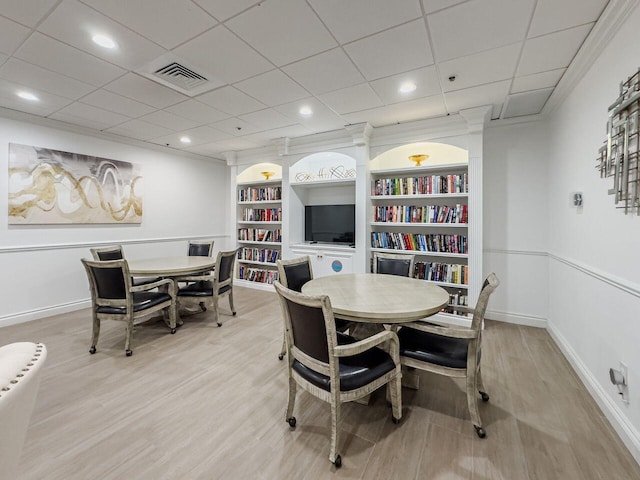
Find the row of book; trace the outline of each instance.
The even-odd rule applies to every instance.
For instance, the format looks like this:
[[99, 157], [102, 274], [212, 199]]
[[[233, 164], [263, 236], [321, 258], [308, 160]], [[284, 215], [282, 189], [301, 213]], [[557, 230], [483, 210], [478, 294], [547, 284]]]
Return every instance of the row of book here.
[[282, 212], [281, 208], [245, 208], [242, 212], [242, 221], [259, 221], [263, 222], [280, 221], [282, 220]]
[[468, 173], [460, 174], [436, 176], [403, 177], [395, 178], [385, 178], [377, 179], [373, 182], [372, 189], [372, 195], [378, 196], [387, 195], [407, 195], [459, 193], [468, 193]]
[[462, 285], [468, 285], [468, 276], [469, 274], [468, 265], [454, 264], [449, 264], [434, 262], [416, 262], [414, 274], [415, 278], [438, 282], [448, 283]]
[[375, 206], [373, 210], [373, 222], [380, 222], [432, 223], [468, 223], [468, 205], [458, 204], [454, 206], [431, 205], [419, 206], [407, 205], [379, 206]]
[[460, 254], [468, 254], [468, 243], [467, 236], [455, 234], [424, 234], [408, 233], [386, 232], [371, 232], [371, 246], [374, 248], [382, 248], [400, 250], [408, 250]]
[[449, 294], [449, 305], [443, 309], [443, 312], [463, 316], [467, 316], [467, 313], [455, 309], [455, 305], [466, 306], [468, 296], [461, 291], [457, 291], [459, 292]]
[[252, 261], [261, 262], [272, 263], [276, 263], [279, 257], [280, 251], [275, 249], [253, 248], [244, 247], [238, 250], [237, 258], [240, 260]]
[[282, 234], [280, 229], [276, 229], [272, 230], [257, 228], [239, 228], [238, 231], [238, 240], [244, 241], [275, 242], [281, 242], [282, 238]]
[[258, 283], [263, 283], [272, 284], [278, 280], [278, 272], [275, 270], [268, 270], [252, 268], [242, 265], [240, 265], [238, 269], [238, 278], [244, 280], [250, 281]]
[[243, 202], [271, 201], [280, 200], [282, 199], [282, 186], [270, 186], [268, 187], [249, 187], [238, 190], [238, 201]]

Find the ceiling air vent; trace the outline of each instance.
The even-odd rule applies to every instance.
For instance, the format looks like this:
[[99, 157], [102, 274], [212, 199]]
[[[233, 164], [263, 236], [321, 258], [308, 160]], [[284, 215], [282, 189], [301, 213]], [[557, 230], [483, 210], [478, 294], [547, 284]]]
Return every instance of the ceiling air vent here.
[[153, 60], [137, 70], [138, 73], [152, 80], [179, 92], [192, 97], [219, 87], [225, 85], [225, 83], [212, 74], [199, 67], [192, 65], [182, 59], [171, 53], [167, 53]]

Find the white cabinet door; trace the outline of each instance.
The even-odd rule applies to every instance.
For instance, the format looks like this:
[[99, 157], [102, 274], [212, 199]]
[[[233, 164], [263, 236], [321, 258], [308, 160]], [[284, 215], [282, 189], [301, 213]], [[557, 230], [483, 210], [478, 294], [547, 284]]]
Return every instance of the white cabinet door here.
[[347, 252], [326, 250], [321, 248], [315, 249], [292, 249], [292, 253], [295, 257], [308, 255], [311, 260], [314, 278], [338, 274], [349, 273], [353, 273], [353, 252], [345, 251]]

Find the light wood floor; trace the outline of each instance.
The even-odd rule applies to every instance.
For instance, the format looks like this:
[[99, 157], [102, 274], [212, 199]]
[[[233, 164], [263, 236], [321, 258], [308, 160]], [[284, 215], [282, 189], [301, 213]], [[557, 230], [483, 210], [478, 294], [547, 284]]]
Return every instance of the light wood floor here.
[[480, 406], [488, 437], [479, 440], [470, 422], [462, 382], [422, 373], [420, 391], [403, 389], [404, 416], [400, 425], [393, 425], [382, 392], [375, 392], [370, 405], [348, 404], [344, 407], [340, 447], [344, 466], [337, 471], [328, 460], [330, 428], [328, 405], [302, 392], [296, 405], [297, 429], [291, 430], [284, 420], [287, 394], [285, 364], [277, 359], [282, 337], [280, 312], [275, 293], [235, 287], [237, 317], [230, 317], [226, 300], [222, 302], [223, 327], [218, 329], [207, 312], [189, 317], [175, 335], [170, 335], [162, 322], [155, 320], [136, 328], [133, 357], [124, 356], [124, 329], [120, 322], [103, 322], [97, 354], [89, 355], [90, 316], [87, 310], [0, 329], [0, 344], [16, 341], [40, 341], [46, 343], [49, 354], [21, 461], [19, 480], [154, 479], [309, 479], [335, 478], [370, 479], [504, 479], [623, 480], [640, 479], [640, 470], [545, 330], [488, 322], [484, 333], [483, 374], [491, 400]]

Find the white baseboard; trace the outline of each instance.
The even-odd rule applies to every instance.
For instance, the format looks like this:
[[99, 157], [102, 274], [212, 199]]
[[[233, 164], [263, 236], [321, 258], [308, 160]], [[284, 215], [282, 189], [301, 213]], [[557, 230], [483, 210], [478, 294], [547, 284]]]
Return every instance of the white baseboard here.
[[92, 303], [90, 299], [73, 302], [43, 308], [0, 317], [0, 328], [17, 324], [24, 323], [42, 318], [66, 313], [90, 307]]
[[486, 311], [485, 318], [502, 322], [540, 328], [547, 328], [547, 320], [544, 318], [514, 313], [489, 310]]
[[259, 282], [247, 281], [249, 280], [234, 279], [234, 286], [239, 286], [244, 287], [261, 290], [271, 291], [275, 293], [275, 287], [271, 284]]
[[553, 339], [561, 350], [576, 372], [615, 430], [638, 464], [640, 464], [640, 434], [637, 430], [628, 420], [621, 409], [603, 389], [601, 385], [592, 374], [560, 332], [553, 325], [549, 325], [547, 329]]

